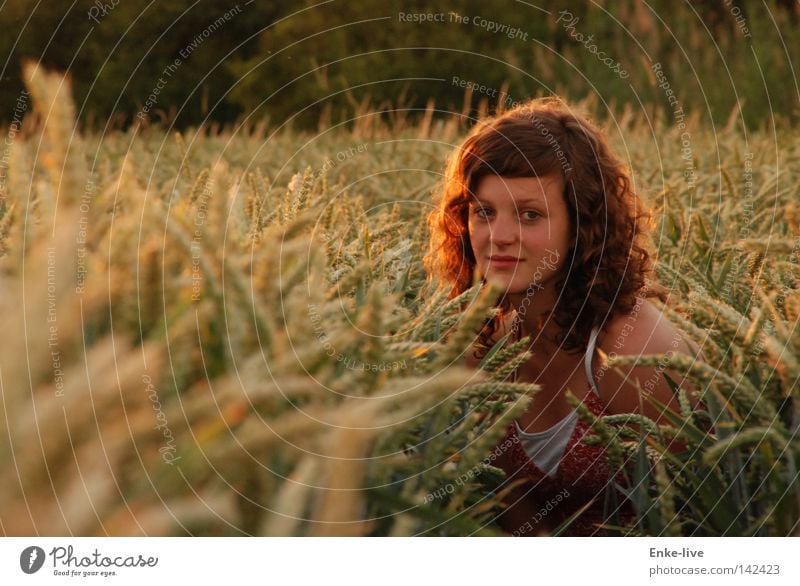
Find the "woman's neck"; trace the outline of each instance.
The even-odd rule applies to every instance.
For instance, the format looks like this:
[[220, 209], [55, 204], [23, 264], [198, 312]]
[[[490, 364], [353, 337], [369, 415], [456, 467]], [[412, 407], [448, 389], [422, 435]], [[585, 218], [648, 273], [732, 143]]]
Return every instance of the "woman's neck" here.
[[555, 321], [552, 310], [555, 306], [556, 296], [545, 289], [533, 295], [516, 294], [508, 296], [511, 309], [515, 311], [511, 326], [516, 329], [514, 338], [519, 339], [529, 334], [534, 341], [557, 343], [559, 336], [560, 328]]

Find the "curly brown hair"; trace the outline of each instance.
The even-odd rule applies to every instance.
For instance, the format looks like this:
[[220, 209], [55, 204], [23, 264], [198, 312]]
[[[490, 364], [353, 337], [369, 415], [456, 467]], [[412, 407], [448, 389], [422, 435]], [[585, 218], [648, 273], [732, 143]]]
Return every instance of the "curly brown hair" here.
[[[575, 244], [567, 255], [566, 270], [556, 284], [560, 299], [551, 314], [559, 329], [559, 343], [566, 350], [583, 350], [587, 344], [591, 329], [633, 309], [638, 296], [666, 298], [665, 288], [649, 281], [652, 270], [651, 256], [646, 248], [651, 216], [633, 189], [627, 168], [612, 151], [604, 134], [585, 115], [577, 113], [557, 97], [526, 101], [501, 115], [479, 122], [449, 158], [442, 189], [427, 220], [431, 235], [429, 249], [423, 260], [429, 279], [450, 287], [449, 299], [455, 298], [475, 284], [475, 262], [468, 230], [468, 204], [472, 199], [480, 179], [490, 174], [509, 178], [538, 177], [560, 172], [565, 184], [564, 197], [577, 234]], [[488, 319], [478, 337], [476, 359], [488, 350], [490, 338], [511, 308], [504, 294], [496, 303], [501, 312], [493, 319]]]

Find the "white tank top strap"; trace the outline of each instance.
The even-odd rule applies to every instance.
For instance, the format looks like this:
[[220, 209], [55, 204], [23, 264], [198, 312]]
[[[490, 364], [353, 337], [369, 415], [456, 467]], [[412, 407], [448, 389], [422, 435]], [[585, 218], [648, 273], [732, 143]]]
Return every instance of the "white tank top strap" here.
[[599, 398], [600, 395], [599, 391], [594, 378], [592, 368], [592, 361], [596, 346], [597, 339], [600, 332], [600, 327], [595, 326], [592, 330], [587, 346], [584, 363], [585, 363], [585, 370], [587, 378], [590, 383], [592, 389]]
[[[514, 422], [521, 445], [532, 462], [548, 476], [555, 477], [570, 440], [573, 434], [578, 420], [577, 411], [573, 409], [570, 414], [554, 425], [544, 431], [531, 433], [523, 431], [518, 422]], [[600, 396], [592, 374], [591, 364], [600, 328], [593, 328], [587, 346], [585, 361], [586, 374], [595, 393]], [[514, 371], [514, 380], [516, 380], [516, 371]]]

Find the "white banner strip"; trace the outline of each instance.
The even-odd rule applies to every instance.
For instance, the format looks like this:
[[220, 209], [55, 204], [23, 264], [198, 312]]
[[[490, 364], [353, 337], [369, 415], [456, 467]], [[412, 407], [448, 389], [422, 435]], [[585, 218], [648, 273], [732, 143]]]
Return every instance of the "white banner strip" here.
[[127, 538], [0, 538], [0, 583], [17, 585], [60, 584], [132, 585], [167, 584], [172, 580], [201, 577], [204, 584], [256, 579], [257, 583], [365, 586], [446, 583], [450, 584], [571, 583], [581, 579], [593, 583], [636, 584], [695, 584], [702, 585], [800, 584], [800, 540], [796, 538], [594, 538]]

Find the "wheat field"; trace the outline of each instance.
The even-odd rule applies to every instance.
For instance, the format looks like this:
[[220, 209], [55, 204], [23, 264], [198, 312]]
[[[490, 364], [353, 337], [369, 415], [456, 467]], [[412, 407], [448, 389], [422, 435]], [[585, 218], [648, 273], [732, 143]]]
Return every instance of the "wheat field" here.
[[[352, 123], [307, 133], [250, 122], [228, 128], [206, 127], [180, 133], [165, 128], [136, 126], [103, 134], [79, 133], [69, 80], [29, 63], [25, 68], [27, 89], [18, 102], [25, 119], [4, 129], [0, 193], [0, 389], [2, 393], [0, 460], [0, 530], [6, 535], [501, 535], [496, 523], [503, 473], [487, 458], [509, 422], [524, 409], [536, 386], [502, 382], [520, 359], [519, 347], [496, 351], [478, 372], [464, 367], [464, 356], [497, 291], [472, 289], [453, 301], [422, 269], [427, 233], [424, 224], [448, 154], [467, 130], [460, 116], [434, 116], [434, 105], [415, 122], [403, 112], [357, 111]], [[604, 123], [613, 143], [632, 168], [636, 189], [654, 210], [658, 278], [672, 292], [666, 311], [704, 350], [706, 365], [658, 355], [639, 359], [688, 369], [709, 411], [693, 415], [686, 395], [674, 427], [659, 427], [640, 417], [609, 417], [593, 421], [595, 436], [630, 473], [636, 521], [616, 531], [626, 535], [800, 535], [800, 443], [798, 439], [800, 188], [800, 146], [795, 133], [779, 128], [743, 135], [734, 123], [713, 129], [688, 118], [684, 128], [625, 109]], [[663, 449], [667, 438], [677, 433], [690, 449], [678, 456]], [[705, 433], [702, 418], [714, 423], [714, 433]]]

